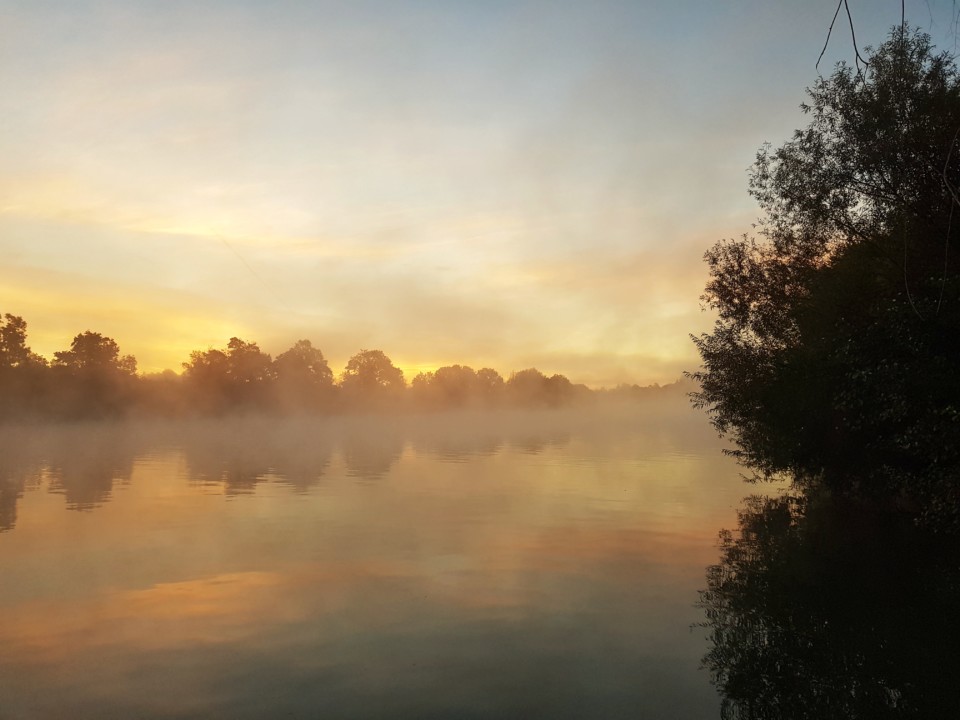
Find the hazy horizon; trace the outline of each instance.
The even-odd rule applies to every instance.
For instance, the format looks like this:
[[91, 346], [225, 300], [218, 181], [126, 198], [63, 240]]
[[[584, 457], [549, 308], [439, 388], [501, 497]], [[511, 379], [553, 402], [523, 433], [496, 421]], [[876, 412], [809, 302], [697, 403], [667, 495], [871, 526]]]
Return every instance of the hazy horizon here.
[[[816, 80], [815, 64], [835, 2], [783, 6], [750, 2], [652, 6], [642, 3], [364, 3], [112, 1], [30, 3], [0, 0], [0, 114], [4, 119], [0, 176], [0, 309], [28, 319], [33, 350], [48, 357], [86, 329], [114, 337], [145, 371], [176, 370], [192, 350], [220, 346], [235, 335], [274, 352], [310, 337], [336, 368], [361, 347], [383, 348], [407, 374], [455, 363], [506, 369], [536, 367], [594, 386], [671, 382], [698, 363], [687, 334], [705, 331], [713, 321], [697, 302], [706, 277], [700, 256], [715, 240], [748, 230], [758, 212], [746, 192], [746, 170], [763, 140], [778, 142], [799, 125], [803, 88]], [[899, 4], [852, 5], [860, 44], [876, 44], [899, 17]], [[948, 50], [952, 5], [914, 1], [906, 12]], [[849, 38], [838, 28], [819, 70], [850, 57]]]

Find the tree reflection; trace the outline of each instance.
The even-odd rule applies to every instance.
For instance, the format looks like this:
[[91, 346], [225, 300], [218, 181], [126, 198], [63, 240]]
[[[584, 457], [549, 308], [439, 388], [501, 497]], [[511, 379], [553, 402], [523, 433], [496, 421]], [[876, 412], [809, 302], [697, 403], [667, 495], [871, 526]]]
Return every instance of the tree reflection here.
[[0, 532], [13, 530], [17, 519], [17, 506], [27, 486], [29, 480], [38, 478], [42, 469], [41, 461], [31, 450], [31, 444], [28, 440], [29, 436], [11, 429], [0, 435]]
[[304, 492], [318, 483], [326, 471], [332, 454], [332, 448], [322, 426], [306, 422], [284, 422], [269, 418], [253, 418], [229, 423], [193, 423], [180, 442], [187, 467], [187, 474], [191, 482], [197, 484], [222, 486], [226, 495], [252, 494], [260, 483], [270, 480], [292, 487], [295, 491]]
[[725, 530], [721, 535], [722, 562], [708, 569], [708, 588], [700, 594], [711, 646], [703, 662], [723, 696], [722, 718], [893, 718], [954, 716], [960, 707], [960, 660], [954, 641], [960, 634], [960, 567], [958, 539], [930, 533], [888, 507], [821, 494], [748, 499], [740, 514], [738, 535]]
[[348, 476], [368, 480], [376, 480], [386, 475], [400, 458], [406, 441], [404, 435], [399, 432], [383, 431], [375, 435], [355, 429], [342, 438], [341, 451]]
[[191, 433], [183, 439], [182, 449], [187, 467], [187, 476], [192, 484], [222, 486], [225, 495], [251, 494], [258, 484], [266, 480], [270, 470], [270, 459], [273, 454], [270, 449], [271, 427], [265, 423], [236, 423], [232, 424], [198, 424], [191, 427]]
[[115, 481], [129, 482], [140, 446], [136, 439], [128, 434], [123, 426], [104, 426], [93, 430], [80, 425], [66, 428], [59, 432], [46, 453], [51, 480], [50, 492], [64, 495], [69, 509], [90, 510], [103, 504], [110, 499]]
[[15, 467], [10, 468], [4, 457], [0, 462], [0, 532], [12, 530], [16, 524], [17, 516], [17, 504], [22, 497], [25, 489], [27, 476], [23, 469]]

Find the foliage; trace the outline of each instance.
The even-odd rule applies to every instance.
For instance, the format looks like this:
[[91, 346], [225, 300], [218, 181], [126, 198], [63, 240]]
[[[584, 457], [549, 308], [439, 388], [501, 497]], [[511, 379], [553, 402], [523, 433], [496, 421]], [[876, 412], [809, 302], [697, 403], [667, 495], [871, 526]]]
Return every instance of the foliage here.
[[8, 313], [0, 317], [0, 368], [11, 368], [22, 367], [31, 360], [32, 354], [26, 343], [26, 322], [20, 317]]
[[190, 361], [183, 364], [185, 381], [196, 395], [198, 404], [207, 412], [222, 412], [244, 407], [255, 408], [265, 408], [270, 402], [270, 386], [274, 377], [271, 357], [262, 352], [257, 344], [233, 336], [224, 350], [213, 349], [191, 352]]
[[574, 386], [565, 376], [557, 374], [547, 377], [534, 367], [513, 373], [506, 384], [506, 390], [511, 402], [522, 405], [538, 405], [557, 406], [573, 400], [581, 391], [582, 386]]
[[767, 476], [785, 471], [843, 486], [919, 489], [918, 476], [939, 495], [953, 491], [960, 462], [960, 347], [955, 340], [960, 329], [960, 265], [958, 259], [960, 160], [960, 77], [951, 56], [935, 53], [926, 34], [899, 28], [871, 56], [863, 74], [841, 63], [831, 77], [819, 80], [808, 92], [810, 124], [778, 149], [761, 148], [751, 176], [750, 191], [764, 211], [756, 235], [718, 242], [705, 256], [711, 276], [702, 299], [719, 314], [713, 331], [694, 339], [704, 364], [691, 376], [701, 384], [694, 401], [708, 410], [716, 427], [736, 439], [738, 456]]
[[288, 350], [278, 356], [274, 362], [275, 371], [278, 378], [291, 380], [299, 384], [317, 385], [326, 387], [333, 386], [333, 374], [322, 352], [313, 346], [309, 340], [303, 339], [298, 341]]
[[132, 355], [120, 356], [119, 346], [113, 339], [90, 331], [86, 331], [75, 336], [68, 351], [55, 352], [53, 366], [79, 372], [104, 372], [122, 374], [131, 376], [136, 374], [136, 360]]
[[318, 410], [328, 406], [333, 399], [334, 381], [333, 374], [322, 352], [308, 340], [304, 339], [298, 341], [288, 350], [281, 354], [274, 360], [273, 369], [276, 378], [278, 399], [282, 408], [298, 410]]
[[119, 346], [113, 339], [92, 331], [86, 331], [74, 336], [69, 350], [56, 352], [51, 368], [52, 378], [48, 384], [47, 405], [53, 414], [69, 418], [114, 416], [123, 414], [135, 391], [136, 375], [136, 359], [131, 355], [121, 356]]
[[350, 358], [338, 384], [322, 351], [304, 338], [273, 359], [255, 343], [232, 337], [225, 347], [192, 352], [180, 375], [170, 371], [137, 375], [135, 357], [121, 354], [116, 340], [90, 330], [75, 336], [68, 350], [55, 352], [51, 365], [31, 351], [26, 342], [28, 324], [20, 317], [7, 314], [0, 322], [0, 421], [34, 418], [81, 419], [127, 415], [174, 417], [244, 413], [318, 413], [378, 409], [446, 410], [469, 407], [534, 406], [559, 406], [591, 394], [585, 386], [573, 384], [562, 375], [547, 377], [533, 368], [513, 374], [509, 383], [491, 367], [476, 371], [459, 363], [418, 375], [408, 389], [401, 371], [382, 350], [363, 350]]
[[455, 408], [473, 405], [490, 406], [498, 405], [502, 398], [504, 381], [501, 375], [493, 369], [486, 368], [476, 371], [469, 367], [456, 364], [449, 366], [443, 366], [432, 372], [418, 374], [411, 384], [412, 398], [416, 405], [425, 408]]
[[382, 350], [362, 350], [350, 358], [341, 377], [341, 388], [352, 402], [362, 405], [376, 404], [398, 400], [405, 386], [405, 382], [402, 371], [394, 365], [388, 356]]
[[498, 403], [503, 393], [505, 382], [503, 377], [496, 370], [489, 368], [481, 368], [477, 373], [477, 392], [482, 402], [488, 405], [494, 405]]
[[20, 317], [8, 313], [0, 317], [0, 418], [38, 413], [44, 401], [44, 388], [43, 377], [47, 368], [45, 360], [33, 353], [26, 343], [26, 322]]

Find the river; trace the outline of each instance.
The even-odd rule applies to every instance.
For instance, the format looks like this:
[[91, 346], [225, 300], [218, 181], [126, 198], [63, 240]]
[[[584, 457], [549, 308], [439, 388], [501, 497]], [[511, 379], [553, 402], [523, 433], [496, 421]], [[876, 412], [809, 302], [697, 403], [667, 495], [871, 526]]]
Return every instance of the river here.
[[736, 525], [741, 499], [752, 491], [704, 418], [677, 399], [601, 410], [443, 414], [386, 418], [268, 419], [3, 428], [0, 444], [0, 718], [221, 718], [704, 718], [717, 716], [720, 700], [700, 662], [707, 648], [702, 611], [696, 606], [706, 567], [718, 561], [717, 532]]

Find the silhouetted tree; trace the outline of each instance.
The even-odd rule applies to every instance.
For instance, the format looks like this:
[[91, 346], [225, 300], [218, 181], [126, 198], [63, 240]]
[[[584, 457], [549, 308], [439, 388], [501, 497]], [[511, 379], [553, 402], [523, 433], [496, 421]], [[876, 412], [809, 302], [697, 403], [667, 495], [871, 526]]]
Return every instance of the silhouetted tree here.
[[188, 362], [183, 363], [183, 380], [188, 391], [192, 408], [203, 413], [213, 413], [222, 412], [227, 409], [229, 401], [229, 376], [228, 369], [229, 361], [226, 352], [212, 348], [206, 351], [192, 351]]
[[555, 374], [548, 378], [545, 384], [545, 388], [547, 403], [553, 406], [558, 406], [572, 401], [577, 391], [569, 379], [559, 374]]
[[329, 403], [334, 388], [333, 381], [333, 374], [321, 351], [313, 346], [309, 340], [299, 340], [293, 347], [278, 356], [274, 361], [273, 370], [277, 380], [277, 387], [281, 406], [287, 409], [318, 409]]
[[0, 418], [20, 416], [37, 412], [42, 406], [48, 380], [46, 361], [32, 352], [26, 343], [26, 322], [20, 317], [8, 313], [0, 317]]
[[435, 372], [419, 374], [412, 383], [412, 389], [415, 401], [422, 406], [442, 408], [460, 408], [479, 400], [480, 387], [477, 373], [470, 367], [459, 365], [439, 367]]
[[204, 412], [221, 412], [240, 409], [264, 409], [271, 405], [273, 394], [273, 364], [270, 356], [260, 350], [257, 344], [232, 337], [225, 350], [212, 349], [191, 353], [190, 361], [184, 364], [184, 379], [199, 409]]
[[128, 408], [134, 396], [136, 380], [136, 359], [131, 355], [121, 356], [118, 345], [113, 339], [91, 331], [86, 331], [75, 336], [69, 350], [55, 352], [52, 365], [53, 383], [51, 394], [56, 413], [68, 417], [100, 417], [120, 414]]
[[440, 392], [445, 405], [451, 407], [461, 407], [468, 403], [476, 393], [477, 385], [477, 374], [471, 367], [459, 365], [439, 367], [434, 374], [433, 383]]
[[74, 337], [70, 350], [55, 352], [54, 366], [80, 370], [101, 370], [132, 375], [136, 373], [136, 360], [132, 355], [120, 356], [119, 347], [114, 340], [99, 333], [86, 331]]
[[547, 378], [538, 370], [534, 368], [530, 368], [512, 373], [506, 384], [506, 389], [511, 402], [522, 405], [533, 405], [542, 403], [545, 399]]
[[433, 372], [419, 372], [412, 380], [410, 386], [411, 396], [415, 405], [419, 408], [433, 408], [438, 407], [439, 403], [436, 391], [433, 385]]
[[32, 354], [26, 343], [26, 323], [21, 317], [6, 313], [0, 319], [0, 368], [13, 368], [22, 366], [30, 360]]
[[481, 368], [477, 373], [477, 389], [480, 400], [484, 405], [493, 406], [499, 404], [502, 400], [505, 384], [503, 377], [497, 371], [490, 368]]
[[549, 378], [535, 368], [530, 368], [512, 374], [506, 385], [507, 392], [512, 402], [523, 405], [539, 405], [558, 406], [566, 403], [573, 399], [577, 392], [572, 384], [565, 376], [556, 374]]
[[246, 342], [233, 336], [228, 343], [227, 349], [228, 365], [227, 369], [228, 374], [235, 385], [243, 387], [252, 387], [269, 382], [273, 377], [273, 370], [272, 361], [269, 355], [261, 351], [256, 342]]
[[401, 398], [405, 383], [402, 371], [393, 365], [392, 361], [381, 350], [362, 350], [349, 360], [341, 376], [340, 386], [345, 396], [345, 401], [349, 404], [363, 406], [397, 402]]
[[702, 385], [695, 402], [708, 409], [717, 428], [736, 439], [740, 457], [767, 475], [787, 470], [844, 486], [911, 487], [912, 492], [939, 485], [936, 495], [955, 492], [960, 446], [960, 343], [960, 266], [955, 247], [960, 225], [952, 219], [960, 198], [960, 78], [951, 56], [934, 53], [928, 35], [898, 29], [871, 56], [863, 74], [841, 63], [831, 78], [819, 80], [809, 92], [811, 124], [778, 149], [762, 148], [753, 170], [749, 189], [764, 211], [757, 237], [721, 241], [705, 255], [711, 274], [703, 300], [720, 315], [712, 332], [694, 338], [704, 364], [693, 376]]
[[140, 377], [138, 383], [136, 410], [142, 415], [156, 415], [168, 417], [182, 416], [194, 408], [190, 406], [195, 403], [193, 397], [188, 397], [184, 390], [184, 379], [171, 370], [167, 369], [162, 372], [145, 374]]

